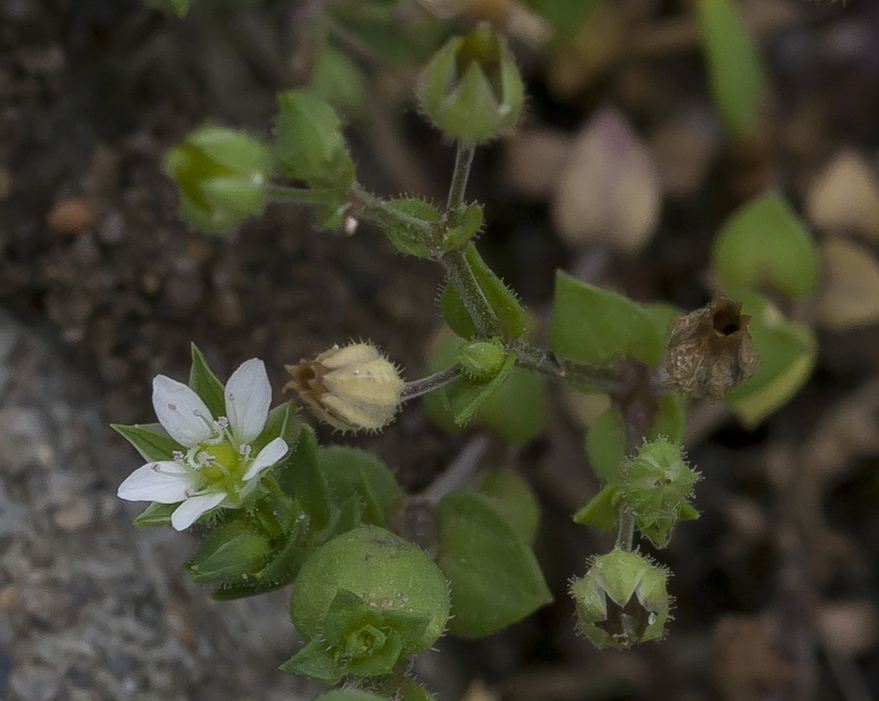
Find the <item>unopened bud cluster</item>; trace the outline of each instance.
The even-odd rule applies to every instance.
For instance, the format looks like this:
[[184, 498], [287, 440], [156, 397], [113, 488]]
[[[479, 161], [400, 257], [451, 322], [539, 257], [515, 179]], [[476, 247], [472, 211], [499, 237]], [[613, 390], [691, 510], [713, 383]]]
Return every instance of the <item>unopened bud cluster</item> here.
[[373, 346], [365, 343], [358, 343], [341, 348], [337, 346], [320, 354], [313, 360], [302, 360], [299, 364], [285, 366], [293, 378], [284, 388], [293, 389], [318, 418], [342, 431], [377, 430], [391, 422], [400, 406], [404, 383], [397, 368]]

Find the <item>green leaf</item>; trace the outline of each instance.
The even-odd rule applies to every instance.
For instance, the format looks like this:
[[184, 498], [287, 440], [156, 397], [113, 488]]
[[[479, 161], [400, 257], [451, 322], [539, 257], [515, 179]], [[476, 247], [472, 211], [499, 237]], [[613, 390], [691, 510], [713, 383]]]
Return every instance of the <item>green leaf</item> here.
[[[472, 243], [465, 250], [465, 257], [471, 268], [477, 283], [485, 298], [496, 314], [500, 322], [502, 338], [507, 341], [515, 340], [524, 332], [526, 325], [526, 315], [516, 297], [485, 263]], [[450, 283], [445, 286], [440, 302], [443, 317], [455, 333], [470, 340], [475, 334], [475, 325], [454, 284]]]
[[[433, 256], [433, 251], [431, 247], [421, 240], [421, 233], [415, 228], [410, 229], [390, 227], [385, 227], [384, 231], [391, 243], [402, 252], [417, 257], [425, 258]], [[434, 224], [440, 221], [440, 215], [434, 207], [421, 199], [413, 198], [390, 200], [387, 204], [392, 208], [419, 220], [425, 224]]]
[[351, 117], [363, 116], [366, 93], [366, 85], [360, 67], [346, 55], [329, 44], [325, 44], [316, 59], [311, 75], [309, 89], [315, 95], [324, 100], [341, 113]]
[[174, 459], [173, 454], [178, 451], [184, 453], [186, 449], [166, 434], [160, 433], [155, 429], [164, 430], [157, 424], [151, 425], [151, 427], [135, 425], [131, 426], [112, 424], [111, 427], [126, 439], [140, 454], [146, 461], [169, 461]]
[[814, 288], [818, 272], [818, 256], [814, 241], [805, 226], [782, 197], [776, 194], [768, 194], [750, 202], [739, 209], [726, 221], [714, 242], [712, 256], [714, 268], [721, 286], [731, 299], [741, 298], [766, 286], [771, 286], [796, 300], [808, 296]]
[[287, 401], [269, 411], [265, 427], [258, 437], [252, 442], [252, 454], [256, 455], [264, 447], [275, 438], [280, 437], [289, 445], [293, 444], [301, 427], [295, 418], [297, 408], [293, 401]]
[[683, 439], [686, 427], [685, 409], [686, 405], [686, 400], [682, 395], [674, 394], [660, 397], [657, 415], [647, 437], [651, 440], [665, 435], [671, 442], [680, 443]]
[[552, 599], [533, 551], [499, 513], [487, 497], [476, 494], [456, 492], [444, 498], [438, 505], [434, 513], [439, 551], [438, 564], [451, 585], [453, 619], [448, 622], [450, 631], [463, 637], [482, 637], [499, 630], [523, 618]]
[[337, 662], [332, 651], [326, 650], [326, 644], [321, 638], [316, 638], [308, 643], [295, 655], [279, 667], [284, 671], [293, 673], [326, 683], [337, 683], [347, 671], [344, 665]]
[[608, 484], [582, 508], [574, 515], [573, 520], [579, 524], [609, 530], [617, 527], [620, 515], [619, 498], [619, 487], [614, 484]]
[[180, 504], [166, 504], [152, 503], [139, 515], [135, 518], [133, 522], [135, 526], [163, 526], [171, 524], [171, 515]]
[[314, 96], [302, 91], [287, 91], [278, 96], [280, 110], [276, 120], [276, 152], [279, 160], [278, 167], [288, 177], [306, 181], [317, 187], [325, 187], [340, 191], [348, 188], [354, 180], [354, 166], [342, 137], [340, 121], [330, 105]]
[[190, 6], [189, 0], [147, 0], [148, 5], [164, 12], [176, 15], [179, 18], [184, 18], [188, 13]]
[[757, 128], [759, 113], [766, 91], [766, 79], [764, 69], [755, 43], [748, 33], [747, 28], [733, 0], [698, 0], [697, 9], [700, 28], [707, 58], [711, 90], [716, 103], [732, 136], [743, 140], [753, 135]]
[[405, 498], [393, 475], [381, 460], [359, 449], [341, 446], [333, 446], [318, 449], [318, 466], [326, 480], [334, 501], [338, 503], [355, 496], [364, 506], [362, 518], [365, 522], [380, 526], [384, 525], [386, 515], [400, 510], [405, 504]]
[[595, 474], [609, 483], [619, 478], [621, 464], [625, 458], [626, 431], [623, 416], [616, 407], [609, 407], [598, 416], [588, 428], [585, 438], [585, 448], [587, 456]]
[[486, 475], [477, 492], [489, 498], [498, 512], [513, 528], [523, 541], [531, 545], [536, 537], [540, 519], [540, 506], [534, 493], [527, 481], [515, 471], [506, 468], [492, 471]]
[[[363, 691], [351, 689], [340, 689], [327, 692], [313, 699], [312, 701], [387, 701], [387, 697], [377, 695]], [[408, 701], [405, 696], [402, 701]], [[416, 701], [415, 696], [412, 701]]]
[[[470, 425], [489, 428], [499, 433], [507, 441], [518, 444], [525, 443], [538, 435], [543, 427], [545, 407], [542, 383], [537, 375], [521, 368], [514, 368], [504, 383], [493, 392], [478, 409]], [[445, 388], [427, 394], [423, 399], [424, 407], [430, 418], [445, 431], [452, 432], [459, 430], [449, 406]], [[457, 336], [450, 334], [436, 349], [426, 371], [428, 375], [454, 365], [459, 350], [467, 342]], [[509, 411], [510, 406], [518, 407], [516, 411]]]
[[303, 425], [300, 431], [298, 440], [291, 453], [281, 464], [277, 479], [280, 486], [284, 493], [299, 501], [304, 511], [310, 517], [313, 527], [318, 531], [329, 525], [331, 513], [327, 483], [319, 467], [317, 442], [313, 430]]
[[513, 370], [515, 363], [515, 354], [510, 352], [494, 377], [486, 381], [478, 380], [462, 375], [444, 389], [455, 421], [459, 426], [465, 426], [473, 417], [476, 412], [505, 381]]
[[191, 348], [192, 362], [189, 381], [190, 388], [202, 398], [214, 417], [226, 416], [224, 387], [209, 367], [203, 355], [193, 342]]
[[443, 237], [443, 251], [450, 251], [459, 248], [467, 243], [473, 236], [477, 234], [481, 227], [483, 222], [483, 211], [482, 207], [476, 204], [472, 204], [465, 209], [461, 219], [462, 223], [457, 227], [446, 232]]
[[404, 679], [399, 691], [399, 701], [436, 701], [436, 697], [424, 688], [408, 679]]
[[749, 327], [758, 359], [754, 373], [749, 379], [727, 392], [724, 398], [730, 408], [746, 426], [754, 427], [790, 400], [803, 386], [811, 374], [817, 358], [817, 342], [814, 332], [802, 324], [785, 319], [778, 309], [764, 301], [753, 299], [746, 300], [744, 310], [753, 315]]
[[587, 364], [603, 365], [617, 356], [630, 355], [650, 365], [658, 364], [665, 350], [654, 319], [643, 306], [615, 292], [581, 282], [560, 270], [557, 275], [549, 344], [556, 354]]
[[236, 579], [246, 574], [250, 575], [262, 569], [270, 558], [271, 546], [266, 536], [253, 529], [244, 521], [234, 520], [217, 527], [207, 535], [193, 555], [186, 562], [183, 567], [188, 570], [192, 580], [199, 583], [218, 582], [230, 579]]

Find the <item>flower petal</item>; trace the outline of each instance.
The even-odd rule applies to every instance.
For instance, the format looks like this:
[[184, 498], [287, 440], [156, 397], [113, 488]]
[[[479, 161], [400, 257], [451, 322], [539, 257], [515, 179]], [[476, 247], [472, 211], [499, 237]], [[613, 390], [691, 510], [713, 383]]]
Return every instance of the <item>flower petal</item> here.
[[280, 437], [273, 440], [260, 451], [242, 478], [244, 481], [248, 481], [257, 476], [263, 470], [277, 463], [288, 452], [288, 447], [285, 441]]
[[263, 361], [256, 359], [251, 359], [242, 364], [230, 377], [225, 388], [225, 398], [227, 417], [235, 437], [243, 443], [248, 443], [257, 437], [265, 426], [271, 401], [272, 391]]
[[210, 437], [213, 432], [213, 416], [201, 398], [187, 385], [160, 374], [153, 380], [153, 405], [160, 423], [168, 431], [169, 435], [185, 447], [192, 447]]
[[147, 464], [137, 469], [120, 484], [117, 493], [118, 498], [131, 501], [151, 501], [166, 504], [172, 504], [182, 501], [186, 498], [186, 492], [193, 486], [189, 475], [178, 463], [167, 461], [161, 461]]
[[226, 497], [225, 493], [219, 492], [194, 496], [187, 499], [172, 513], [171, 519], [172, 525], [176, 530], [180, 531], [184, 530], [190, 526], [202, 515], [222, 502]]

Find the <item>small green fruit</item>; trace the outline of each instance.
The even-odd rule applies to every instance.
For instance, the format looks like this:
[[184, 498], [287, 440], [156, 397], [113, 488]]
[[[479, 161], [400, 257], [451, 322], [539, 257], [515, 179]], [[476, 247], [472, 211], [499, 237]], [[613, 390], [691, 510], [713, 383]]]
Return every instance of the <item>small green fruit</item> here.
[[404, 653], [416, 652], [430, 647], [444, 631], [450, 610], [449, 587], [436, 564], [419, 548], [386, 530], [373, 526], [361, 526], [331, 540], [318, 549], [305, 563], [296, 581], [290, 604], [291, 617], [298, 632], [307, 642], [323, 634], [330, 609], [339, 592], [351, 592], [376, 611], [395, 613], [426, 619], [426, 625], [416, 639], [404, 639]]
[[664, 632], [664, 626], [669, 617], [670, 600], [666, 588], [667, 572], [637, 553], [617, 549], [596, 558], [587, 574], [582, 578], [573, 582], [570, 590], [576, 605], [579, 630], [599, 648], [626, 649], [637, 643], [660, 638]]

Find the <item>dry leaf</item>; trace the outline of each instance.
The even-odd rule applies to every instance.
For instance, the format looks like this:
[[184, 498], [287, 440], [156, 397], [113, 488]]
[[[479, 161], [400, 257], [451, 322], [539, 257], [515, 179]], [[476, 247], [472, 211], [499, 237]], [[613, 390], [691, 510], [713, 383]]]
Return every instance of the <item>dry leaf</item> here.
[[595, 242], [604, 242], [626, 253], [636, 252], [649, 240], [657, 224], [661, 203], [660, 180], [648, 149], [623, 115], [614, 108], [604, 108], [593, 117], [580, 132], [573, 146], [570, 158], [559, 179], [552, 208], [553, 218], [563, 240], [573, 247], [582, 247]]
[[838, 332], [871, 324], [879, 320], [879, 263], [870, 251], [850, 241], [839, 239], [832, 239], [825, 242], [821, 248], [825, 279], [816, 310], [817, 320], [825, 328]]
[[806, 196], [806, 210], [811, 220], [819, 227], [828, 231], [857, 233], [879, 241], [879, 182], [866, 160], [858, 153], [851, 151], [843, 151], [836, 156], [819, 174]]

